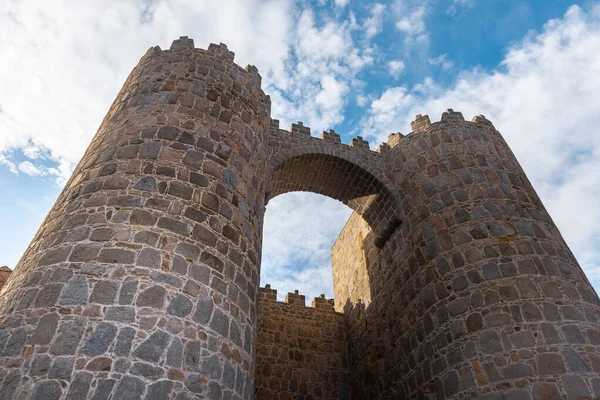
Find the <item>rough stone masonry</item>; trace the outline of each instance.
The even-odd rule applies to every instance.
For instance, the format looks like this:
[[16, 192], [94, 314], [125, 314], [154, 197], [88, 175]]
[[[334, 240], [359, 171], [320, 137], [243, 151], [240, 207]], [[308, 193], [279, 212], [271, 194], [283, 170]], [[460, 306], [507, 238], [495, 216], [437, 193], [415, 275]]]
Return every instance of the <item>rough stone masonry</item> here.
[[[72, 176], [0, 294], [0, 399], [302, 399], [333, 398], [368, 399], [587, 399], [600, 397], [600, 311], [598, 298], [504, 139], [483, 115], [466, 122], [461, 113], [447, 110], [438, 123], [418, 114], [408, 135], [394, 134], [374, 152], [360, 136], [345, 145], [333, 130], [315, 138], [301, 122], [284, 131], [270, 116], [270, 99], [261, 89], [261, 79], [256, 67], [239, 68], [227, 46], [211, 44], [207, 50], [195, 49], [192, 40], [182, 36], [168, 50], [152, 47], [134, 68]], [[323, 298], [312, 308], [300, 307], [301, 295], [288, 297], [288, 304], [275, 302], [267, 288], [258, 290], [265, 205], [272, 197], [292, 191], [313, 191], [343, 202], [356, 211], [333, 250], [337, 314]], [[275, 333], [279, 328], [288, 332], [286, 341]]]

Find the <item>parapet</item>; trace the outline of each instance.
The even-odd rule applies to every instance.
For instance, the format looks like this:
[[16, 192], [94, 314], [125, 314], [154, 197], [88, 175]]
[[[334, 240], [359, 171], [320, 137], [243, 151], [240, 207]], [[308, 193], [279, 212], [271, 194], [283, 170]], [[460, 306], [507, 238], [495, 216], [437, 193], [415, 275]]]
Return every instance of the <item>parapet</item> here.
[[326, 310], [329, 311], [333, 311], [333, 300], [331, 299], [326, 299], [325, 295], [321, 293], [320, 297], [318, 297], [314, 298], [311, 304], [311, 307], [318, 309]]
[[352, 139], [350, 143], [350, 147], [361, 148], [369, 150], [370, 149], [368, 141], [366, 141], [361, 137], [363, 136], [356, 136], [358, 137]]
[[415, 120], [411, 122], [411, 128], [413, 132], [416, 131], [426, 128], [431, 124], [430, 120], [428, 115], [424, 115], [418, 114], [415, 118]]
[[328, 130], [330, 131], [323, 131], [321, 134], [320, 138], [326, 141], [332, 142], [335, 143], [341, 143], [341, 139], [339, 134], [335, 133], [335, 131], [331, 129]]
[[280, 121], [277, 119], [270, 119], [269, 132], [271, 133], [279, 131], [279, 127]]
[[[428, 127], [432, 124], [428, 115], [417, 114], [414, 121], [411, 122], [412, 132], [408, 135], [414, 134]], [[465, 120], [461, 112], [448, 109], [442, 113], [440, 123], [464, 122]], [[472, 123], [487, 125], [494, 128], [493, 124], [483, 115], [476, 115], [471, 121]], [[400, 134], [396, 137], [397, 134], [390, 134], [388, 142], [393, 148], [399, 141], [404, 136]]]
[[286, 296], [285, 302], [292, 305], [305, 306], [306, 306], [305, 300], [305, 296], [300, 294], [298, 290], [295, 290], [294, 293], [289, 292]]
[[306, 300], [305, 295], [300, 294], [298, 290], [290, 292], [286, 295], [285, 302], [277, 302], [277, 290], [271, 288], [270, 283], [264, 286], [259, 288], [259, 299], [271, 301], [280, 304], [287, 304], [291, 306], [315, 309], [334, 312], [334, 306], [333, 299], [327, 299], [324, 294], [314, 298], [311, 303], [310, 307], [306, 307]]
[[[217, 44], [211, 43], [206, 50], [195, 48], [194, 40], [186, 36], [182, 36], [178, 39], [174, 40], [168, 50], [163, 51], [166, 52], [173, 52], [175, 53], [183, 51], [190, 50], [206, 54], [212, 54], [217, 55], [233, 63], [235, 58], [235, 53], [229, 50], [226, 44], [222, 43]], [[244, 68], [236, 64], [240, 72], [244, 72], [255, 78], [259, 87], [262, 79], [257, 68], [253, 65], [248, 65]], [[159, 54], [163, 52], [158, 45], [148, 49], [147, 55]]]
[[187, 36], [183, 36], [173, 41], [170, 47], [170, 50], [173, 51], [184, 49], [194, 48], [194, 40], [187, 37]]
[[270, 133], [281, 132], [289, 134], [299, 135], [317, 140], [322, 140], [331, 143], [349, 147], [350, 148], [364, 150], [370, 150], [369, 143], [368, 141], [364, 140], [362, 136], [358, 136], [352, 139], [350, 143], [347, 145], [341, 142], [341, 136], [332, 129], [322, 132], [319, 138], [311, 136], [311, 128], [307, 126], [301, 121], [292, 124], [289, 131], [280, 129], [280, 121], [277, 119], [270, 119]]
[[[311, 128], [305, 125], [300, 121], [293, 123], [288, 131], [280, 128], [280, 120], [276, 119], [270, 119], [270, 133], [282, 132], [284, 133], [298, 135], [339, 145], [346, 146], [353, 149], [366, 150], [370, 150], [369, 142], [365, 140], [362, 136], [357, 136], [351, 140], [348, 145], [341, 142], [341, 137], [332, 129], [322, 132], [319, 138], [311, 136]], [[387, 152], [401, 143], [403, 138], [410, 135], [417, 134], [422, 131], [427, 129], [432, 123], [428, 115], [417, 114], [411, 124], [412, 131], [407, 136], [399, 132], [389, 134], [387, 142], [382, 142], [374, 152], [382, 154]], [[443, 112], [439, 123], [465, 122], [462, 112], [452, 110], [450, 108]], [[477, 115], [472, 120], [473, 123], [486, 125], [494, 128], [493, 124], [483, 115]]]
[[491, 121], [490, 121], [483, 115], [479, 114], [472, 119], [472, 122], [479, 124], [482, 124], [487, 125], [493, 128], [494, 128], [494, 126]]
[[443, 112], [441, 119], [442, 122], [457, 121], [464, 121], [464, 118], [461, 112], [456, 112], [451, 109], [447, 109], [447, 111]]
[[215, 53], [220, 55], [233, 61], [235, 57], [235, 53], [229, 50], [228, 49], [227, 45], [223, 43], [218, 44], [211, 43], [208, 48], [208, 52], [211, 53]]
[[271, 288], [270, 284], [268, 284], [263, 288], [259, 288], [259, 297], [275, 301], [277, 300], [277, 290]]
[[310, 136], [310, 128], [303, 125], [303, 122], [299, 121], [296, 123], [292, 123], [291, 127], [290, 128], [290, 132], [294, 134], [299, 134], [306, 135]]

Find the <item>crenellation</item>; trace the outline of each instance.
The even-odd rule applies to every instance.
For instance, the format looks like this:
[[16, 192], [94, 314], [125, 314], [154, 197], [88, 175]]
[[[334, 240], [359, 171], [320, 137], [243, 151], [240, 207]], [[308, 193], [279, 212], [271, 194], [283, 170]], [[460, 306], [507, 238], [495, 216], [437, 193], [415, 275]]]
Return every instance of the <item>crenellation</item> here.
[[301, 295], [298, 290], [296, 290], [287, 294], [284, 302], [279, 302], [277, 299], [277, 289], [272, 289], [270, 284], [266, 284], [265, 287], [259, 287], [259, 298], [266, 300], [275, 301], [281, 304], [285, 304], [296, 307], [299, 306], [309, 308], [318, 309], [324, 311], [334, 311], [334, 303], [333, 299], [327, 299], [323, 293], [318, 297], [316, 297], [312, 300], [310, 305], [306, 305], [306, 300], [305, 295]]
[[404, 136], [402, 133], [398, 132], [396, 133], [392, 133], [388, 135], [388, 139], [387, 143], [390, 148], [392, 148], [396, 146], [400, 143], [400, 141]]
[[338, 134], [332, 129], [327, 130], [329, 131], [323, 131], [321, 134], [320, 138], [323, 140], [334, 143], [341, 143], [341, 139], [339, 134]]
[[417, 114], [414, 121], [411, 122], [411, 128], [413, 132], [416, 132], [425, 129], [431, 125], [431, 123], [428, 115], [425, 115]]
[[286, 295], [285, 302], [290, 305], [306, 307], [305, 296], [306, 295], [301, 295], [298, 290], [293, 291], [295, 292], [290, 292]]
[[271, 289], [270, 283], [264, 286], [266, 287], [259, 287], [259, 298], [263, 298], [268, 300], [277, 301], [277, 290], [275, 289]]
[[386, 142], [382, 142], [377, 148], [375, 151], [380, 154], [388, 152], [391, 148]]
[[218, 44], [211, 43], [208, 48], [207, 51], [210, 53], [215, 53], [220, 55], [232, 61], [234, 61], [235, 55], [235, 53], [229, 50], [226, 44], [222, 43]]
[[362, 136], [358, 136], [354, 138], [350, 142], [349, 146], [353, 148], [356, 148], [370, 150], [369, 142], [365, 140], [364, 140]]
[[465, 121], [463, 116], [461, 112], [456, 112], [451, 109], [447, 109], [442, 115], [441, 120], [441, 122], [460, 121], [460, 122]]
[[279, 125], [280, 125], [280, 121], [277, 119], [270, 119], [269, 132], [272, 133], [276, 133], [280, 130]]
[[480, 114], [473, 117], [472, 122], [479, 124], [487, 125], [493, 128], [494, 127], [491, 121], [488, 120], [484, 115]]
[[259, 72], [257, 67], [249, 64], [243, 69], [248, 73], [260, 84], [262, 82], [262, 78]]
[[327, 299], [323, 293], [319, 297], [315, 297], [312, 302], [311, 305], [312, 308], [328, 311], [334, 311], [334, 305], [333, 305], [331, 300]]
[[[194, 40], [189, 38], [186, 36], [181, 36], [180, 38], [173, 41], [170, 47], [170, 50], [173, 51], [181, 49], [193, 49], [195, 48], [194, 44]], [[157, 46], [154, 48], [158, 47], [158, 51], [161, 48]]]
[[310, 127], [305, 127], [303, 123], [304, 122], [299, 121], [296, 123], [292, 123], [292, 124], [290, 128], [290, 132], [293, 134], [299, 134], [303, 135], [310, 136]]

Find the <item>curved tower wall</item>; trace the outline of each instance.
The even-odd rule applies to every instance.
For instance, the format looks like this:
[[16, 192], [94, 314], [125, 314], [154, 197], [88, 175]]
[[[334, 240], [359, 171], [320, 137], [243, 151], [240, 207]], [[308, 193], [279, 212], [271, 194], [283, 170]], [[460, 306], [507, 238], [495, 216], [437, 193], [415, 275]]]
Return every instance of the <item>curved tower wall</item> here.
[[[403, 203], [404, 223], [384, 249], [369, 259], [372, 302], [366, 310], [356, 306], [348, 311], [350, 366], [353, 398], [530, 399], [589, 398], [600, 395], [600, 351], [599, 300], [506, 142], [489, 121], [480, 116], [466, 123], [461, 114], [448, 110], [439, 123], [430, 124], [428, 116], [417, 116], [411, 135], [395, 138], [398, 142], [390, 152]], [[366, 237], [365, 248], [373, 249], [373, 237]]]
[[117, 398], [165, 398], [198, 395], [213, 398], [252, 398], [254, 362], [254, 337], [264, 195], [262, 185], [271, 100], [260, 89], [261, 78], [253, 66], [243, 69], [233, 63], [233, 53], [224, 45], [211, 45], [208, 50], [194, 49], [193, 40], [182, 38], [173, 42], [170, 50], [150, 49], [131, 73], [84, 156], [0, 295], [0, 399], [26, 398], [47, 399]]

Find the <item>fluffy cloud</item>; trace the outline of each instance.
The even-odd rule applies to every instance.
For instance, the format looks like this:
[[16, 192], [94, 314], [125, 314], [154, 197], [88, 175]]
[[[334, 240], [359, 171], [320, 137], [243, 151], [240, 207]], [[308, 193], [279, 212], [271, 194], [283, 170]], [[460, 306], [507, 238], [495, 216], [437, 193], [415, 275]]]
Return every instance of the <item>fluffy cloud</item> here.
[[290, 17], [295, 11], [290, 1], [224, 0], [216, 8], [211, 0], [169, 2], [165, 1], [122, 2], [115, 0], [74, 4], [67, 0], [44, 4], [31, 0], [7, 0], [8, 4], [0, 10], [0, 45], [3, 61], [0, 67], [0, 153], [4, 159], [0, 163], [7, 165], [13, 151], [18, 150], [32, 160], [40, 149], [47, 153], [46, 162], [61, 183], [67, 178], [84, 151], [129, 72], [148, 48], [156, 44], [168, 48], [171, 40], [183, 35], [193, 36], [198, 46], [206, 47], [210, 41], [224, 42], [237, 52], [236, 61], [242, 65], [256, 62], [262, 73], [277, 81], [285, 78], [283, 62], [288, 58]]
[[[0, 10], [0, 45], [4, 60], [0, 68], [0, 129], [0, 153], [3, 157], [2, 165], [9, 165], [12, 150], [18, 150], [31, 160], [41, 150], [47, 154], [46, 161], [49, 173], [56, 173], [58, 182], [64, 182], [82, 154], [127, 75], [147, 48], [156, 44], [168, 49], [171, 40], [183, 35], [194, 37], [197, 47], [205, 47], [211, 42], [225, 42], [236, 52], [236, 62], [243, 66], [249, 63], [256, 64], [263, 78], [263, 87], [273, 98], [273, 115], [286, 123], [302, 119], [318, 131], [342, 122], [346, 94], [351, 86], [356, 84], [356, 75], [373, 62], [373, 48], [367, 39], [377, 33], [384, 6], [378, 3], [372, 7], [370, 16], [358, 23], [352, 14], [346, 19], [334, 14], [320, 13], [318, 20], [312, 9], [288, 0], [222, 0], [216, 8], [211, 0], [152, 1], [124, 2], [114, 0], [73, 4], [67, 0], [61, 0], [42, 6], [35, 0], [8, 0], [8, 6]], [[348, 2], [337, 0], [336, 5], [343, 6]]]
[[388, 67], [390, 75], [396, 79], [400, 76], [405, 68], [405, 63], [401, 60], [393, 60], [388, 62]]
[[373, 63], [373, 49], [368, 42], [358, 46], [356, 41], [361, 31], [360, 25], [352, 18], [345, 20], [338, 20], [324, 16], [322, 24], [317, 24], [315, 13], [310, 9], [304, 9], [300, 14], [295, 30], [290, 33], [290, 46], [288, 59], [284, 61], [285, 76], [279, 80], [265, 79], [265, 90], [272, 96], [272, 115], [282, 121], [282, 127], [294, 121], [301, 120], [316, 132], [330, 128], [344, 120], [344, 108], [347, 103], [345, 95], [351, 86], [356, 84], [356, 75], [367, 66]]
[[600, 6], [595, 6], [587, 12], [573, 5], [562, 18], [549, 21], [538, 35], [532, 35], [510, 48], [502, 64], [491, 73], [476, 69], [463, 72], [450, 88], [441, 88], [428, 79], [419, 88], [397, 87], [387, 89], [380, 97], [372, 102], [368, 116], [362, 122], [363, 132], [372, 138], [384, 132], [392, 132], [407, 127], [416, 113], [429, 113], [435, 121], [445, 108], [461, 110], [467, 119], [478, 113], [487, 115], [506, 138], [572, 249], [591, 279], [600, 279], [600, 211], [597, 206], [600, 195], [600, 136], [597, 131], [600, 121], [597, 104], [600, 90]]
[[30, 176], [37, 176], [42, 174], [42, 171], [35, 166], [30, 162], [28, 161], [23, 161], [25, 162], [21, 162], [18, 166], [18, 169], [22, 172]]

